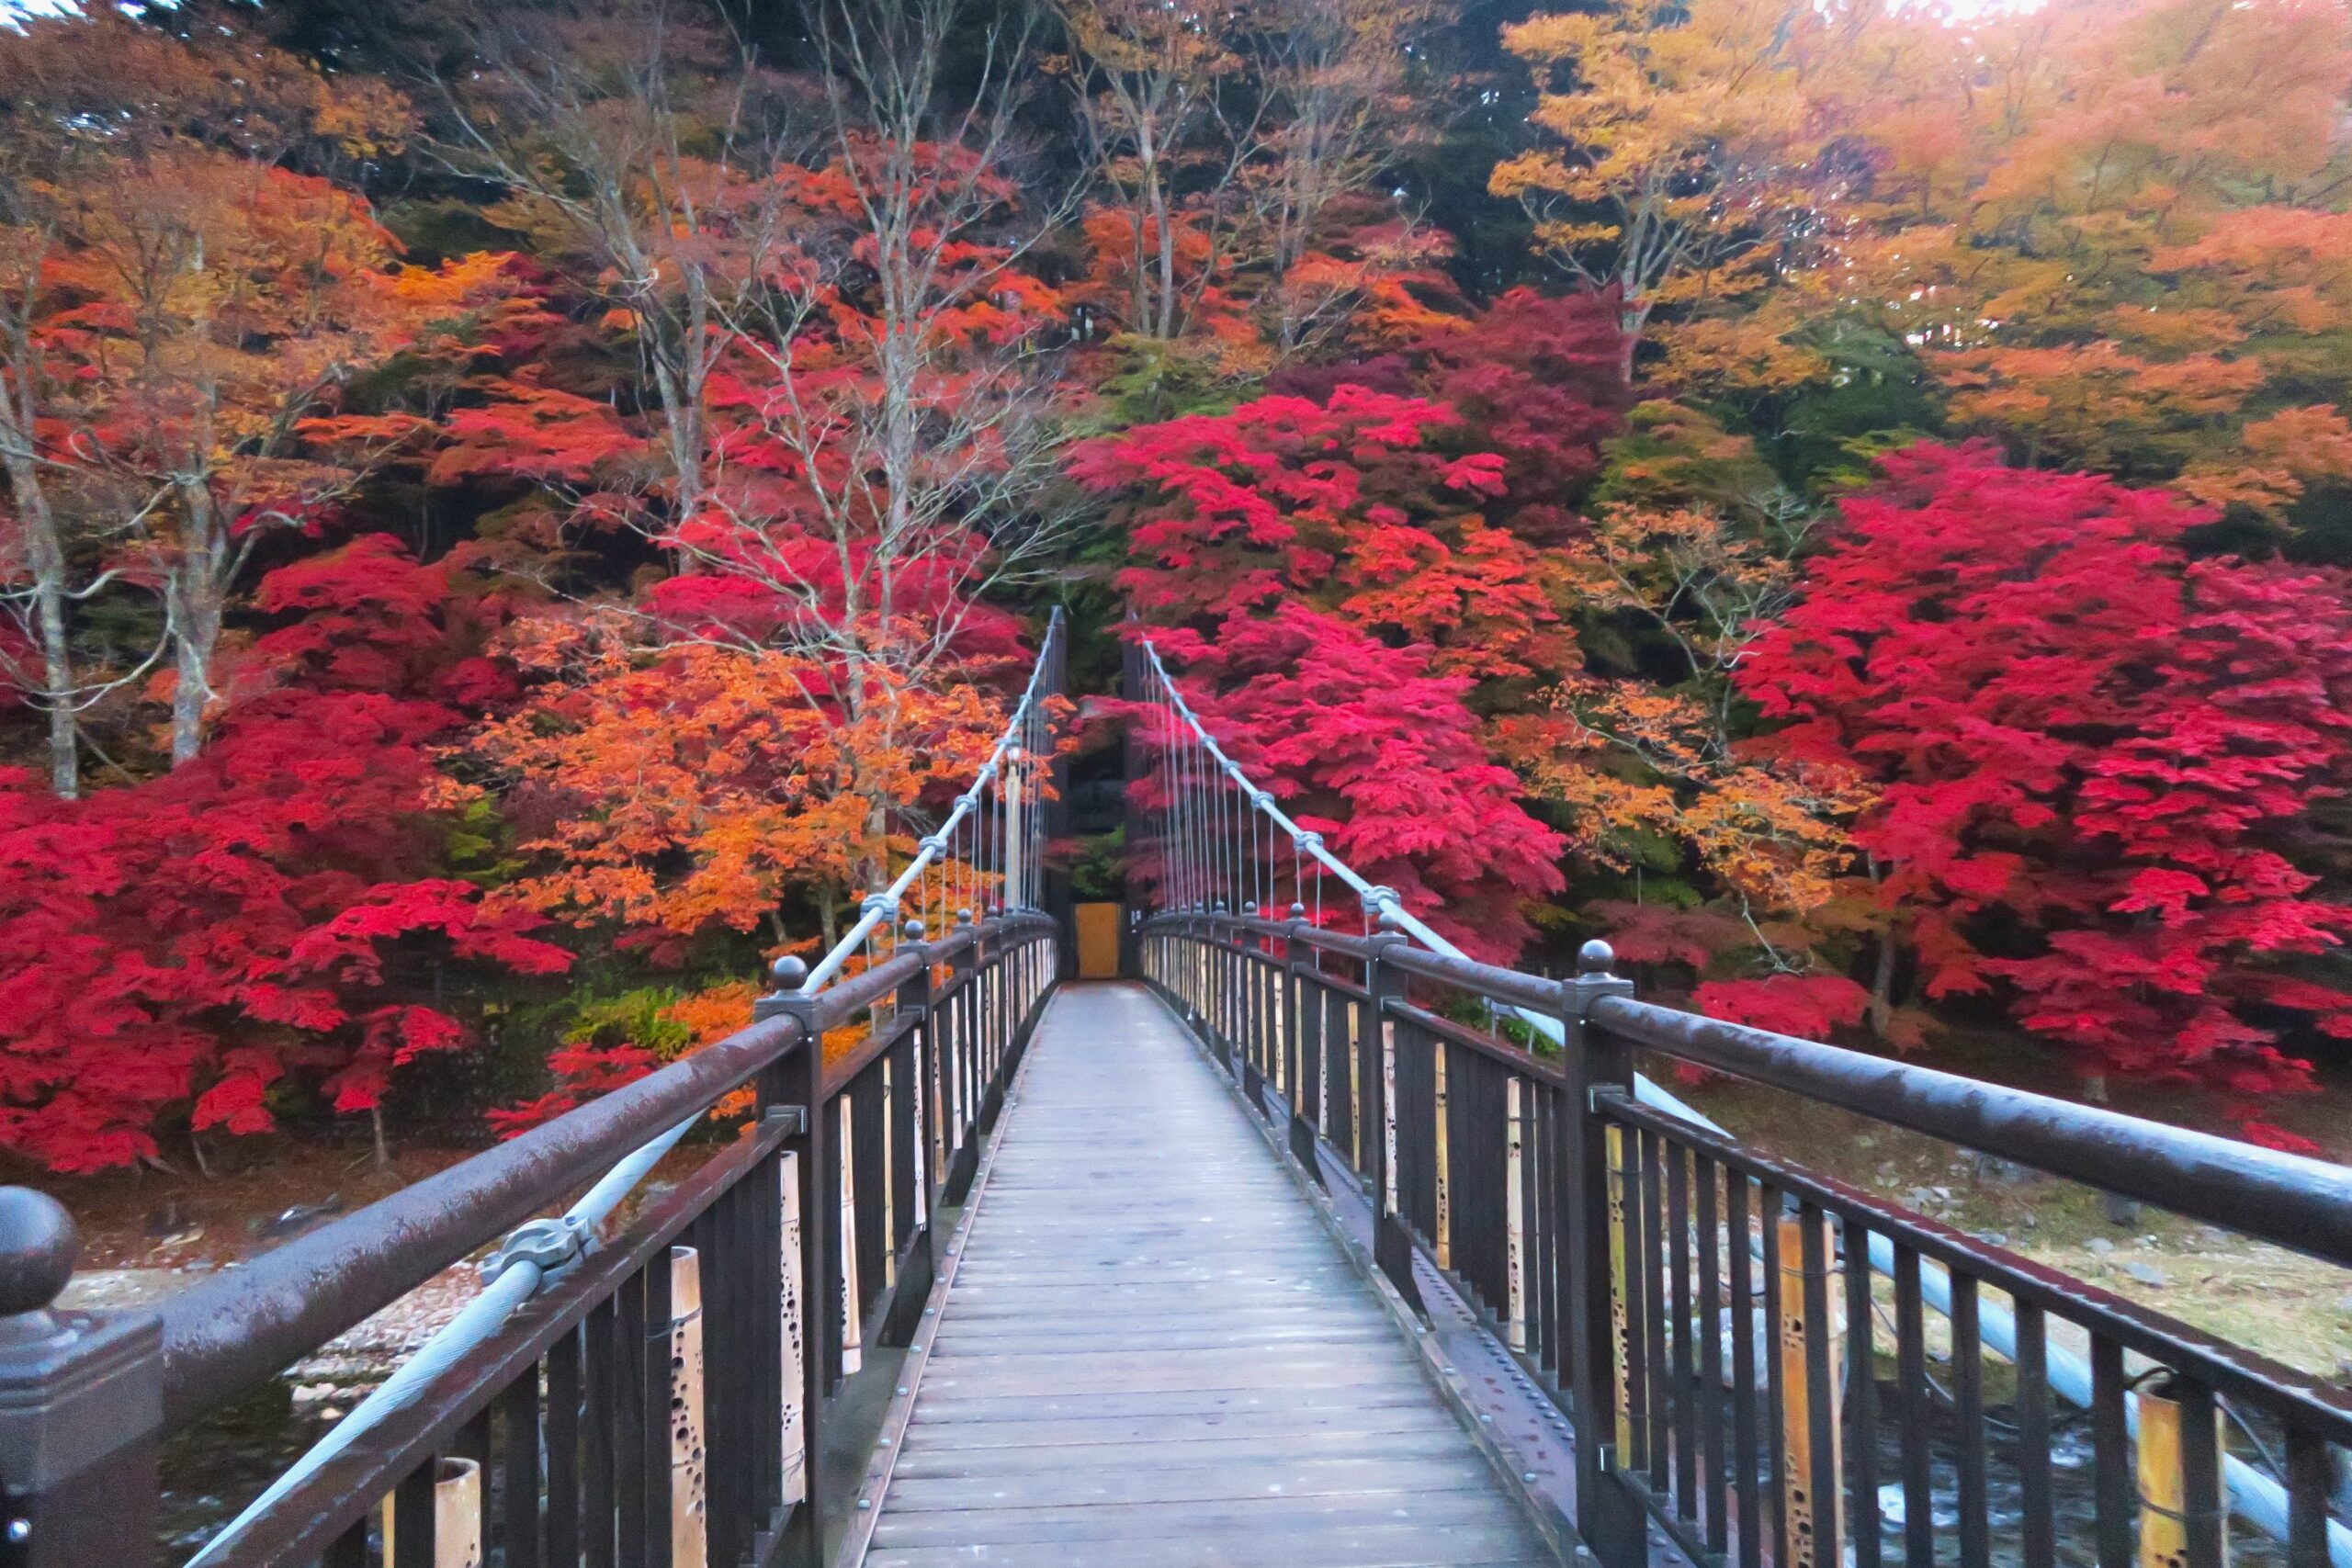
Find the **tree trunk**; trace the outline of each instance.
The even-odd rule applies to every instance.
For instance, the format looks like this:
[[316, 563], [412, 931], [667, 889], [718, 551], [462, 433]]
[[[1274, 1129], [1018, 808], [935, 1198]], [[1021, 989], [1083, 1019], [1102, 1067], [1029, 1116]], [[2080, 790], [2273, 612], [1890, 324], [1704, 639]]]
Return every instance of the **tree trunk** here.
[[179, 553], [165, 580], [172, 615], [176, 680], [172, 706], [172, 766], [175, 770], [195, 760], [201, 749], [205, 711], [211, 694], [209, 673], [220, 633], [223, 611], [222, 559], [230, 543], [217, 535], [210, 493], [199, 483], [180, 486], [186, 516]]
[[[1897, 941], [1895, 924], [1891, 914], [1878, 935], [1877, 949], [1870, 998], [1866, 1010], [1866, 1021], [1873, 1038], [1883, 1043], [1886, 1042], [1893, 1004], [1893, 984], [1895, 972]], [[1881, 882], [1883, 873], [1881, 866], [1873, 855], [1866, 861], [1869, 876], [1874, 887]]]
[[1883, 1043], [1886, 1043], [1893, 1005], [1892, 990], [1896, 964], [1896, 933], [1892, 922], [1879, 933], [1876, 957], [1870, 998], [1866, 1008], [1866, 1020], [1873, 1038]]
[[37, 625], [36, 630], [42, 663], [41, 700], [47, 706], [51, 788], [62, 798], [77, 798], [80, 793], [78, 727], [74, 705], [76, 691], [64, 592], [66, 564], [53, 513], [28, 452], [11, 449], [6, 465], [25, 547], [26, 566], [33, 581]]

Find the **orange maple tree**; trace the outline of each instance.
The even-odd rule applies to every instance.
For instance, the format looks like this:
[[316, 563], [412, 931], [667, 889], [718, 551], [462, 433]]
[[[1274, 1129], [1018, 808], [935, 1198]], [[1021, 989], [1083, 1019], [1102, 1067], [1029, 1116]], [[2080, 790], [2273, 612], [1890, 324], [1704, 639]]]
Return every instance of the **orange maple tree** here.
[[[619, 945], [665, 965], [687, 963], [700, 940], [725, 931], [762, 933], [776, 950], [790, 945], [782, 909], [794, 892], [814, 889], [831, 935], [834, 910], [860, 896], [876, 869], [913, 853], [912, 835], [897, 829], [904, 812], [969, 781], [1002, 728], [1001, 705], [976, 684], [870, 692], [857, 715], [845, 710], [842, 671], [781, 652], [688, 643], [647, 645], [633, 619], [611, 616], [530, 619], [517, 626], [508, 648], [530, 683], [523, 704], [476, 731], [464, 752], [538, 823], [516, 846], [533, 868], [501, 889], [498, 899], [579, 925], [616, 930]], [[888, 681], [887, 671], [868, 667], [868, 682]]]

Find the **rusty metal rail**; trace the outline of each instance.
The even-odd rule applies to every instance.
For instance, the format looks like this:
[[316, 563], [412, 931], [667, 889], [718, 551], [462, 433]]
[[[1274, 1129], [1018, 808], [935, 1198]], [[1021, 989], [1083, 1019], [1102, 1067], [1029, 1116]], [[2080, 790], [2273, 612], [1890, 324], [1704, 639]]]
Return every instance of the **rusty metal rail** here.
[[[1293, 1151], [1313, 1170], [1319, 1144], [1360, 1174], [1375, 1210], [1377, 1262], [1409, 1299], [1416, 1255], [1446, 1271], [1574, 1423], [1577, 1528], [1607, 1568], [1645, 1565], [1663, 1540], [1710, 1565], [2017, 1568], [2223, 1568], [2235, 1517], [2240, 1552], [2282, 1549], [2289, 1568], [2344, 1568], [2352, 1539], [2331, 1503], [2352, 1438], [2352, 1400], [2342, 1391], [2108, 1292], [1635, 1099], [1635, 1053], [1724, 1073], [2173, 1211], [2339, 1265], [2352, 1266], [2352, 1169], [1635, 1001], [1604, 943], [1588, 943], [1577, 976], [1558, 983], [1419, 950], [1393, 931], [1366, 940], [1218, 911], [1184, 911], [1143, 924], [1145, 971], [1262, 1104], [1283, 1108]], [[1563, 1047], [1523, 1048], [1490, 1025], [1498, 1006], [1539, 1010], [1557, 1022]]]
[[[567, 1257], [546, 1258], [548, 1286], [222, 1547], [222, 1564], [435, 1564], [454, 1561], [664, 1566], [820, 1562], [820, 1453], [844, 1383], [874, 1348], [905, 1343], [933, 1277], [932, 1214], [959, 1199], [1059, 962], [1056, 927], [1043, 915], [1013, 914], [902, 945], [888, 960], [827, 992], [775, 998], [786, 1010], [629, 1087], [167, 1301], [159, 1313], [89, 1314], [53, 1308], [73, 1268], [73, 1225], [54, 1202], [17, 1188], [0, 1197], [0, 1475], [6, 1475], [6, 1562], [40, 1568], [152, 1562], [162, 1434], [274, 1379], [286, 1365], [602, 1174], [616, 1158], [749, 1085], [757, 1100], [749, 1127], [674, 1188]], [[673, 1340], [691, 1319], [700, 1357], [724, 1372], [688, 1391]], [[867, 1040], [831, 1064], [813, 1046], [826, 1031], [864, 1022]]]

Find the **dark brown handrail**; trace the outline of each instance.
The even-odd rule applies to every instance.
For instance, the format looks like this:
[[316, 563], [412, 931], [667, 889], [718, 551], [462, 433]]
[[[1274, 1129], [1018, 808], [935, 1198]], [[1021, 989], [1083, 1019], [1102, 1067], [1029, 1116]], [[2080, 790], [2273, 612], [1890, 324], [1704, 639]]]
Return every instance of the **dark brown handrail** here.
[[[164, 1327], [164, 1393], [167, 1420], [189, 1419], [249, 1389], [606, 1170], [646, 1142], [709, 1107], [801, 1046], [799, 1022], [783, 1017], [757, 1023], [567, 1114], [164, 1300], [159, 1309]], [[910, 950], [820, 994], [819, 1030], [836, 1027], [927, 966], [933, 948], [945, 954], [976, 939], [958, 933], [920, 951]]]
[[1813, 1041], [1798, 1039], [1626, 998], [1610, 997], [1595, 1002], [1590, 1019], [1634, 1043], [1689, 1062], [1870, 1116], [1986, 1154], [2147, 1202], [2339, 1264], [2352, 1265], [2352, 1168]]
[[[1659, 1005], [1612, 995], [1595, 1001], [1589, 1019], [1636, 1046], [1896, 1124], [1975, 1151], [2232, 1229], [2339, 1265], [2352, 1266], [2352, 1168], [2275, 1150]], [[1558, 1015], [1567, 990], [1559, 981], [1431, 953], [1396, 940], [1385, 943], [1382, 962], [1406, 973], [1471, 992], [1493, 1002]], [[1159, 917], [1189, 925], [1208, 940], [1231, 943], [1235, 931], [1293, 936], [1307, 948], [1360, 956], [1381, 940], [1349, 937], [1298, 922], [1279, 924], [1224, 914]]]

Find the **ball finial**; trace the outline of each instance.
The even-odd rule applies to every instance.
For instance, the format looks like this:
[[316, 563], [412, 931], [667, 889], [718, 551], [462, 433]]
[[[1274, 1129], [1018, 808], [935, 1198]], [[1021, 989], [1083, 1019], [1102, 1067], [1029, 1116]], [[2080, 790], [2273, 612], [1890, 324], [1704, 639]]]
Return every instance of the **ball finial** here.
[[1583, 975], [1593, 976], [1608, 975], [1612, 971], [1615, 954], [1608, 942], [1597, 938], [1586, 942], [1579, 949], [1577, 956], [1578, 972]]
[[1254, 917], [1259, 913], [1259, 905], [1253, 900], [1246, 902], [1243, 907], [1243, 912], [1246, 916]]
[[1224, 898], [1220, 897], [1214, 901], [1213, 912], [1220, 914], [1226, 913], [1227, 909], [1227, 902]]
[[1303, 903], [1295, 901], [1289, 908], [1289, 919], [1295, 920], [1305, 919], [1306, 912], [1306, 908]]
[[29, 1188], [0, 1186], [0, 1317], [43, 1311], [58, 1298], [72, 1277], [80, 1247], [78, 1231], [68, 1211], [53, 1198]]
[[787, 954], [775, 960], [770, 968], [770, 977], [779, 991], [797, 991], [805, 983], [808, 975], [808, 967], [805, 961], [796, 955]]
[[959, 926], [967, 926], [972, 923], [973, 914], [970, 907], [962, 907], [957, 909], [956, 923]]
[[903, 925], [903, 934], [909, 942], [920, 942], [923, 940], [925, 932], [923, 922], [919, 919], [910, 918]]

